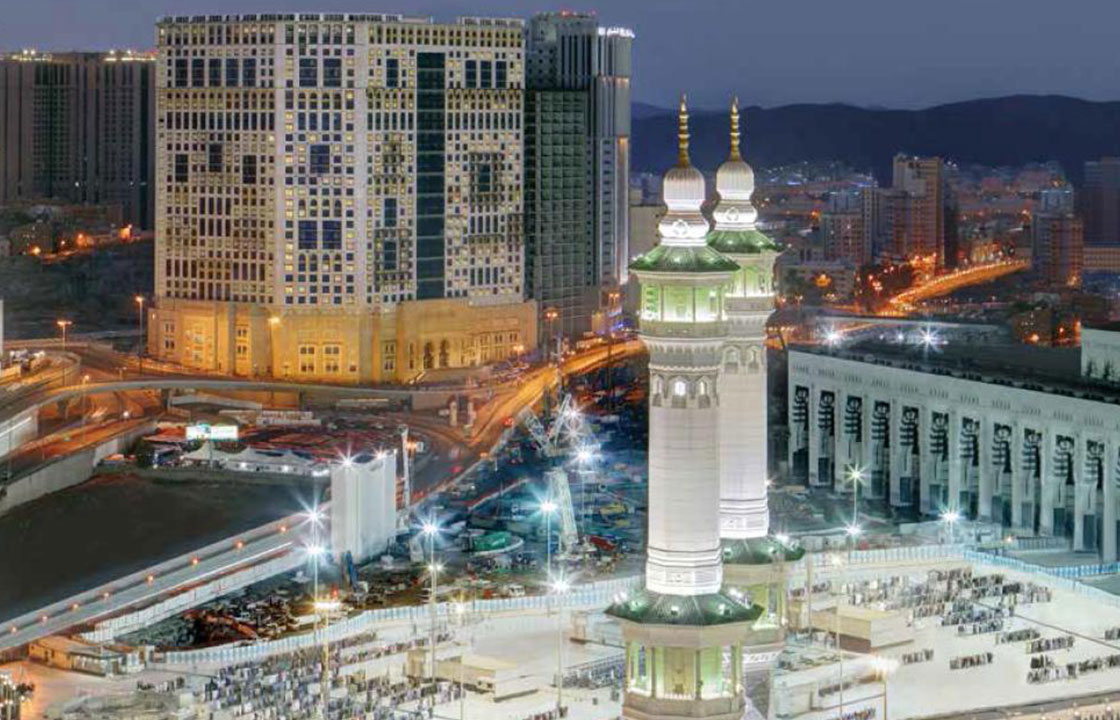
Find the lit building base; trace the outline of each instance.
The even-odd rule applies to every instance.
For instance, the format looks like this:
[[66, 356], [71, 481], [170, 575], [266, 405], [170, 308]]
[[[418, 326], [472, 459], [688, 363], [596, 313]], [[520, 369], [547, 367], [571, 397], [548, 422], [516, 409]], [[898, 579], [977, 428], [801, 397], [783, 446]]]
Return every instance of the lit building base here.
[[148, 313], [147, 345], [150, 356], [187, 367], [238, 376], [354, 384], [409, 381], [431, 371], [477, 367], [514, 357], [535, 346], [537, 339], [535, 302], [479, 305], [462, 298], [404, 302], [385, 312], [336, 307], [310, 309], [160, 298]]
[[626, 649], [624, 695], [622, 717], [628, 720], [658, 720], [684, 717], [717, 720], [741, 720], [746, 709], [742, 674], [743, 648], [751, 643], [752, 628], [762, 609], [745, 605], [724, 592], [695, 596], [660, 595], [644, 589], [620, 598], [607, 609], [607, 614], [619, 620]]
[[791, 564], [802, 558], [804, 551], [801, 547], [782, 542], [772, 537], [761, 537], [743, 540], [727, 539], [723, 540], [724, 579], [727, 592], [743, 598], [762, 610], [753, 626], [750, 641], [743, 648], [743, 667], [745, 691], [749, 700], [763, 717], [771, 717], [773, 704], [771, 696], [772, 681], [778, 658], [785, 645], [786, 618], [787, 614], [786, 591]]

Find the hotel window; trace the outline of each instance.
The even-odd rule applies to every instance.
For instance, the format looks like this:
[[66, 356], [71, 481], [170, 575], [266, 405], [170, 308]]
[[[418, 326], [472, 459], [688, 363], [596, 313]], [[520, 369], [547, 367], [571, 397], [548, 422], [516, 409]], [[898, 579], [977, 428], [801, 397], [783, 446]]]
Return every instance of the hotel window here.
[[316, 348], [312, 345], [300, 345], [298, 350], [299, 360], [299, 373], [315, 373], [315, 368]]
[[191, 83], [192, 87], [205, 87], [205, 67], [204, 60], [200, 58], [196, 58], [192, 60], [191, 69]]
[[254, 155], [244, 155], [242, 158], [242, 184], [252, 185], [257, 183], [257, 157]]
[[300, 250], [313, 250], [318, 248], [318, 234], [317, 223], [314, 221], [300, 220], [299, 226], [298, 246]]
[[227, 58], [225, 61], [225, 83], [227, 87], [237, 87], [239, 78], [239, 69], [238, 60], [235, 58]]
[[391, 58], [386, 60], [386, 76], [385, 83], [387, 88], [396, 88], [400, 87], [399, 59]]
[[465, 84], [467, 88], [476, 88], [478, 85], [478, 76], [477, 61], [473, 60], [468, 60], [466, 63], [466, 77]]
[[342, 79], [341, 58], [325, 58], [323, 62], [323, 85], [326, 87], [342, 87]]
[[208, 172], [215, 173], [221, 172], [223, 163], [222, 152], [223, 148], [221, 143], [211, 143], [208, 147]]
[[388, 197], [383, 200], [383, 226], [386, 228], [393, 228], [397, 227], [398, 213], [398, 206], [397, 199], [392, 197]]
[[322, 223], [322, 249], [329, 250], [339, 250], [342, 246], [342, 223], [338, 220], [324, 220]]
[[339, 373], [341, 369], [340, 361], [341, 349], [339, 345], [326, 345], [323, 347], [324, 363], [324, 372], [329, 373]]
[[395, 342], [390, 341], [383, 343], [382, 350], [382, 370], [385, 372], [391, 372], [395, 371], [395, 361], [396, 347]]
[[495, 67], [496, 71], [496, 76], [495, 87], [501, 89], [507, 87], [508, 80], [507, 75], [508, 74], [506, 61], [496, 61]]
[[480, 61], [480, 88], [487, 89], [492, 87], [492, 63], [489, 61]]
[[174, 179], [176, 183], [187, 183], [189, 180], [189, 156], [185, 153], [180, 153], [175, 155], [174, 160]]
[[326, 174], [330, 172], [330, 150], [329, 145], [321, 144], [318, 144], [309, 146], [309, 155], [308, 170], [309, 174], [318, 175]]
[[245, 58], [242, 67], [242, 85], [248, 87], [252, 87], [256, 85], [256, 58]]
[[182, 58], [175, 60], [175, 87], [187, 87], [189, 79], [188, 59]]
[[299, 87], [316, 87], [318, 84], [318, 66], [316, 58], [300, 58], [299, 63]]
[[222, 61], [219, 59], [210, 59], [208, 64], [209, 72], [209, 87], [221, 87], [222, 83]]

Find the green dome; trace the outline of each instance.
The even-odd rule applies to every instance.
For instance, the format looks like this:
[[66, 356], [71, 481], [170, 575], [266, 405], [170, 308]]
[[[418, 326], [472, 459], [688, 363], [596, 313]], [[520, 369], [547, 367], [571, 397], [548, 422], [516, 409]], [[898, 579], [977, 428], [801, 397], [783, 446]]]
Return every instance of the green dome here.
[[692, 273], [701, 272], [734, 272], [740, 269], [738, 264], [708, 246], [675, 246], [659, 245], [630, 262], [630, 269], [635, 271]]
[[617, 618], [643, 624], [690, 626], [708, 626], [742, 622], [752, 622], [760, 617], [764, 611], [761, 606], [745, 604], [723, 592], [694, 596], [683, 596], [662, 594], [643, 589], [630, 592], [625, 598], [618, 599], [607, 608], [606, 613]]
[[771, 238], [756, 229], [749, 230], [712, 230], [707, 234], [707, 245], [721, 253], [732, 254], [753, 254], [768, 251], [778, 252], [781, 248]]

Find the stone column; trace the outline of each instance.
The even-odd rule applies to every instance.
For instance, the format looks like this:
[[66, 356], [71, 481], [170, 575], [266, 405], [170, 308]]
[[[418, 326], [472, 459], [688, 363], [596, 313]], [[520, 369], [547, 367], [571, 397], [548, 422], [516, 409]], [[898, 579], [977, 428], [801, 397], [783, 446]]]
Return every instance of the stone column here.
[[864, 488], [861, 488], [861, 494], [870, 482], [873, 459], [873, 443], [871, 438], [872, 430], [871, 426], [873, 414], [874, 399], [870, 394], [863, 394], [862, 409], [863, 442], [861, 446], [862, 457], [860, 459], [861, 466], [864, 472]]
[[820, 431], [818, 426], [819, 418], [820, 387], [814, 382], [809, 387], [808, 410], [808, 480], [810, 487], [822, 485], [822, 480], [819, 476], [819, 455]]
[[919, 406], [919, 422], [918, 435], [920, 446], [920, 454], [919, 495], [918, 508], [920, 513], [927, 514], [932, 512], [931, 508], [932, 504], [929, 497], [932, 466], [931, 442], [932, 438], [932, 410], [923, 404]]
[[954, 410], [950, 410], [949, 415], [948, 442], [949, 448], [948, 509], [960, 510], [960, 494], [963, 468], [960, 445], [962, 416]]
[[901, 485], [902, 453], [901, 441], [902, 409], [905, 403], [900, 399], [896, 397], [891, 399], [890, 424], [889, 428], [890, 448], [890, 462], [888, 482], [888, 504], [892, 507], [901, 505]]
[[988, 521], [992, 519], [992, 499], [994, 487], [994, 469], [992, 463], [992, 451], [994, 422], [981, 416], [977, 450], [978, 456], [979, 490], [978, 503], [978, 519]]
[[1053, 536], [1054, 532], [1053, 522], [1054, 492], [1055, 480], [1052, 475], [1054, 454], [1056, 449], [1056, 433], [1049, 427], [1044, 433], [1041, 443], [1041, 485], [1039, 502], [1040, 512], [1039, 530], [1040, 534]]
[[1023, 484], [1024, 480], [1022, 467], [1024, 442], [1023, 438], [1024, 428], [1017, 422], [1011, 422], [1012, 431], [1010, 449], [1012, 454], [1011, 463], [1011, 523], [1013, 528], [1021, 530], [1024, 526], [1024, 519], [1022, 515], [1022, 506], [1025, 496]]
[[1114, 440], [1105, 442], [1105, 455], [1103, 471], [1104, 477], [1102, 499], [1103, 504], [1102, 513], [1101, 552], [1103, 563], [1117, 562], [1117, 536], [1116, 532], [1117, 512], [1117, 483], [1120, 479], [1120, 460], [1117, 456], [1120, 451], [1120, 445]]
[[[1089, 489], [1085, 483], [1087, 455], [1087, 438], [1081, 433], [1073, 434], [1075, 445], [1073, 461], [1074, 465], [1073, 472], [1074, 477], [1073, 498], [1074, 527], [1073, 547], [1075, 551], [1082, 551], [1086, 550], [1084, 543], [1084, 530], [1085, 514], [1091, 501], [1088, 496]], [[1095, 485], [1091, 492], [1096, 493]]]

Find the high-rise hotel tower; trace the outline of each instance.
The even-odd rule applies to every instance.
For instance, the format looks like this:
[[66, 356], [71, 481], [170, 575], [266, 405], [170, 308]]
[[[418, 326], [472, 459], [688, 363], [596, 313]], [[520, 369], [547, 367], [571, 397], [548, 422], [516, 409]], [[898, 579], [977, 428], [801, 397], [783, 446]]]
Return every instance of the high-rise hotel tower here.
[[522, 216], [524, 32], [521, 20], [463, 19], [452, 25], [396, 15], [269, 14], [265, 15], [171, 17], [158, 22], [156, 221], [156, 301], [150, 312], [148, 349], [156, 356], [195, 367], [242, 375], [353, 382], [411, 379], [426, 371], [483, 364], [514, 355], [536, 343], [534, 303], [524, 301]]

